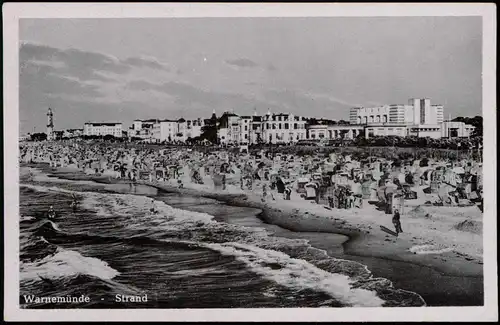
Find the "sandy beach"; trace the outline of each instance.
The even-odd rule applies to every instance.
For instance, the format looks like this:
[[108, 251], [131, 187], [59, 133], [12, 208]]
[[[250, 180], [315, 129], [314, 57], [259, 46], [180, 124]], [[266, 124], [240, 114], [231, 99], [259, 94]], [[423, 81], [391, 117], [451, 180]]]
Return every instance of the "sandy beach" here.
[[[326, 250], [330, 256], [359, 262], [367, 266], [376, 277], [383, 277], [392, 281], [395, 287], [416, 292], [421, 295], [429, 306], [456, 305], [483, 305], [483, 294], [482, 235], [453, 228], [465, 220], [473, 220], [482, 224], [482, 215], [477, 207], [452, 207], [424, 206], [425, 201], [429, 198], [423, 193], [419, 193], [419, 200], [406, 201], [402, 217], [403, 233], [396, 238], [382, 231], [379, 226], [384, 225], [392, 230], [391, 219], [383, 211], [379, 211], [365, 199], [362, 209], [327, 209], [323, 206], [311, 203], [295, 196], [289, 202], [279, 197], [262, 202], [261, 197], [253, 192], [247, 192], [230, 183], [224, 191], [215, 191], [208, 181], [203, 184], [193, 184], [185, 179], [183, 188], [179, 188], [176, 182], [137, 181], [137, 183], [152, 186], [167, 192], [215, 199], [229, 205], [254, 208], [263, 210], [259, 217], [265, 222], [295, 232], [310, 232], [321, 233], [325, 235], [323, 240], [315, 237], [309, 241], [315, 247]], [[57, 168], [50, 172], [56, 176], [69, 179], [86, 179], [103, 183], [128, 181], [113, 179], [106, 175], [101, 176], [87, 175], [72, 168]], [[347, 239], [343, 244], [343, 252], [329, 245], [328, 233], [345, 235]]]

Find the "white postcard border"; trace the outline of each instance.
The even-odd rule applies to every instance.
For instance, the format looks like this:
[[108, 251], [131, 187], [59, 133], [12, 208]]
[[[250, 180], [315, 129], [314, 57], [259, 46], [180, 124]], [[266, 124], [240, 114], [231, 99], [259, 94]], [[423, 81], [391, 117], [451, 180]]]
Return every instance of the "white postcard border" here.
[[[52, 321], [75, 320], [102, 321], [106, 320], [141, 321], [235, 321], [239, 320], [256, 321], [452, 321], [498, 320], [496, 228], [496, 68], [496, 8], [494, 4], [474, 3], [452, 4], [433, 3], [379, 4], [286, 4], [178, 3], [174, 4], [146, 3], [142, 4], [50, 3], [7, 3], [3, 5], [4, 31], [4, 221], [5, 225], [4, 236], [5, 257], [4, 264], [4, 319], [12, 321]], [[283, 308], [249, 309], [132, 309], [27, 310], [19, 308], [19, 169], [18, 163], [19, 93], [18, 51], [19, 47], [19, 18], [85, 18], [166, 17], [310, 17], [315, 16], [327, 17], [396, 16], [483, 16], [483, 101], [484, 133], [484, 161], [483, 165], [484, 181], [484, 263], [485, 305], [481, 307], [370, 308]]]

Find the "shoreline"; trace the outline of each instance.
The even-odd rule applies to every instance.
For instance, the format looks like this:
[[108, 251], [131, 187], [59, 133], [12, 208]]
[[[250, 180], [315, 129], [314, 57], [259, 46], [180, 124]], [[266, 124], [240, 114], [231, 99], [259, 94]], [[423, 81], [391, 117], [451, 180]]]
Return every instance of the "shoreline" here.
[[[278, 226], [293, 232], [311, 232], [329, 234], [339, 234], [349, 237], [342, 245], [343, 249], [342, 253], [331, 251], [326, 247], [317, 247], [326, 250], [332, 257], [355, 261], [366, 265], [375, 277], [383, 277], [389, 279], [396, 288], [416, 292], [424, 298], [428, 306], [477, 306], [484, 304], [482, 265], [466, 259], [462, 256], [450, 253], [421, 255], [412, 253], [407, 250], [401, 250], [401, 246], [405, 247], [412, 244], [402, 238], [392, 239], [382, 238], [374, 233], [378, 230], [371, 227], [358, 227], [340, 215], [332, 219], [325, 218], [311, 209], [305, 209], [301, 211], [290, 206], [273, 206], [272, 201], [260, 202], [260, 196], [235, 193], [207, 191], [202, 189], [187, 188], [179, 188], [171, 184], [145, 181], [137, 181], [137, 184], [151, 186], [162, 191], [184, 195], [214, 199], [231, 206], [254, 208], [260, 209], [262, 213], [256, 217], [261, 219], [266, 223]], [[100, 183], [109, 183], [109, 176], [84, 175], [90, 180]], [[59, 168], [55, 170], [51, 169], [52, 174], [76, 173], [84, 174], [80, 171], [64, 171]], [[113, 182], [124, 183], [130, 183], [129, 181], [113, 179]], [[324, 209], [330, 213], [346, 211], [334, 209], [331, 211]]]

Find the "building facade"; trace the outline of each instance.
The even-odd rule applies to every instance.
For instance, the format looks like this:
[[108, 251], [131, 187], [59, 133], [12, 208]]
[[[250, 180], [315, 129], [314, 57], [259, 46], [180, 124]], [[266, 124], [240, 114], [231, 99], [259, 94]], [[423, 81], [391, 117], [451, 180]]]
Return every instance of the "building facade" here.
[[202, 129], [205, 123], [203, 119], [200, 118], [196, 119], [188, 120], [181, 118], [177, 120], [163, 119], [165, 120], [158, 120], [152, 125], [151, 130], [151, 138], [153, 142], [185, 142], [189, 139], [193, 139], [199, 137], [202, 133]]
[[115, 137], [122, 137], [122, 123], [108, 122], [88, 122], [84, 124], [83, 134], [87, 136], [99, 136], [112, 135]]
[[413, 98], [409, 100], [407, 105], [399, 104], [384, 105], [373, 107], [359, 107], [351, 108], [349, 119], [350, 124], [361, 124], [366, 125], [376, 123], [389, 124], [423, 125], [435, 125], [443, 122], [443, 105], [431, 105], [430, 99], [421, 99]]
[[204, 120], [200, 118], [196, 119], [188, 120], [182, 118], [177, 121], [178, 129], [177, 135], [175, 139], [178, 141], [185, 142], [189, 139], [193, 139], [200, 136], [202, 132], [202, 128], [204, 125]]
[[307, 138], [307, 134], [306, 129], [307, 121], [305, 117], [286, 113], [271, 114], [271, 112], [269, 112], [262, 117], [261, 136], [264, 142], [273, 144], [282, 143], [294, 143]]
[[138, 120], [134, 120], [132, 125], [129, 129], [128, 136], [130, 138], [138, 138], [152, 142], [155, 141], [154, 132], [154, 127], [159, 123], [159, 119], [154, 119], [142, 120], [136, 119]]
[[[439, 104], [432, 105], [430, 99], [410, 98], [407, 105], [401, 104], [384, 105], [376, 107], [359, 107], [351, 108], [350, 113], [350, 120], [351, 125], [364, 125], [366, 137], [395, 135], [393, 136], [410, 136], [440, 138], [450, 133], [447, 131], [450, 127], [444, 124], [444, 109], [443, 105]], [[451, 129], [459, 130], [450, 132], [465, 137], [470, 136], [472, 126], [453, 126]]]
[[442, 123], [441, 133], [441, 137], [446, 138], [466, 137], [470, 137], [474, 131], [475, 127], [471, 125], [466, 124], [462, 122], [455, 122], [447, 121]]
[[307, 127], [307, 133], [306, 139], [315, 140], [329, 140], [340, 139], [351, 140], [363, 134], [365, 127], [361, 125], [311, 125]]

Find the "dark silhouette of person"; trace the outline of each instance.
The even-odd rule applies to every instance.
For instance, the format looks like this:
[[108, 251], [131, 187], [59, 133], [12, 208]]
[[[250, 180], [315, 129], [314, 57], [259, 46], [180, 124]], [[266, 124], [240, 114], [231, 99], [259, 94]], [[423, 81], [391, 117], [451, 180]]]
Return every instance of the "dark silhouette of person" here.
[[403, 232], [400, 221], [400, 215], [399, 210], [395, 209], [394, 215], [392, 219], [393, 224], [395, 227], [396, 233], [403, 233]]

